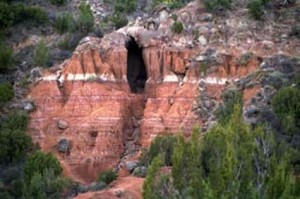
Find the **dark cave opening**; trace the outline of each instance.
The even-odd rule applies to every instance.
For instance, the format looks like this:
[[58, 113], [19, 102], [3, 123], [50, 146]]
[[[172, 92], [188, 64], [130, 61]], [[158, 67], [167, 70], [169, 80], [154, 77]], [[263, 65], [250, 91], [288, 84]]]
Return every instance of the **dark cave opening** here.
[[147, 79], [147, 73], [145, 65], [142, 54], [142, 48], [140, 48], [135, 40], [131, 35], [128, 41], [127, 40], [126, 47], [128, 52], [127, 57], [127, 80], [129, 84], [131, 92], [134, 93], [143, 93], [145, 88], [145, 84]]

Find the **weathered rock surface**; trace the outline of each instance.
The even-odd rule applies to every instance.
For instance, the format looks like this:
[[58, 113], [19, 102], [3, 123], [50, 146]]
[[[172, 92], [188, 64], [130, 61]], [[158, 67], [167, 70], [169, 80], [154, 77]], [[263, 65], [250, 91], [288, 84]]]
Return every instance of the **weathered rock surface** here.
[[[29, 99], [34, 101], [36, 109], [31, 114], [30, 131], [34, 140], [39, 143], [42, 149], [46, 151], [53, 151], [59, 159], [66, 175], [80, 182], [92, 182], [100, 172], [108, 168], [118, 167], [123, 154], [127, 155], [136, 152], [141, 147], [147, 147], [157, 135], [167, 133], [177, 134], [180, 130], [188, 137], [193, 127], [203, 125], [208, 128], [214, 124], [215, 119], [212, 114], [221, 98], [224, 89], [234, 84], [242, 88], [245, 102], [249, 106], [252, 97], [258, 94], [261, 88], [248, 75], [264, 68], [269, 68], [272, 63], [272, 59], [260, 68], [264, 56], [280, 52], [292, 52], [286, 45], [281, 48], [271, 49], [262, 47], [263, 42], [256, 42], [246, 33], [229, 38], [231, 31], [239, 30], [235, 19], [228, 19], [227, 26], [221, 25], [213, 27], [213, 17], [208, 14], [200, 16], [199, 10], [203, 9], [194, 1], [184, 8], [176, 11], [180, 21], [185, 25], [185, 33], [178, 35], [171, 32], [170, 27], [173, 22], [171, 15], [165, 14], [162, 20], [159, 15], [151, 21], [156, 26], [151, 28], [146, 25], [150, 22], [137, 21], [134, 25], [125, 27], [101, 38], [86, 37], [82, 40], [70, 59], [57, 66], [42, 72], [42, 76], [32, 87], [28, 95]], [[146, 70], [141, 73], [140, 63], [133, 67], [129, 66], [129, 49], [126, 45], [132, 37], [142, 51], [132, 56], [141, 56]], [[71, 140], [67, 153], [58, 153], [55, 147], [61, 139]], [[129, 75], [134, 84], [143, 85], [136, 92], [131, 89], [128, 80]], [[289, 65], [272, 65], [278, 68], [283, 73], [289, 73]], [[274, 75], [265, 79], [268, 85], [272, 82], [277, 82], [278, 75]], [[190, 34], [196, 28], [200, 34], [200, 40]], [[250, 108], [246, 111], [249, 116], [255, 115], [255, 108]], [[59, 125], [59, 121], [64, 121], [66, 125]], [[231, 45], [223, 44], [229, 40]], [[138, 82], [145, 78], [146, 82]], [[278, 57], [279, 61], [285, 57]], [[285, 80], [281, 78], [282, 84]]]

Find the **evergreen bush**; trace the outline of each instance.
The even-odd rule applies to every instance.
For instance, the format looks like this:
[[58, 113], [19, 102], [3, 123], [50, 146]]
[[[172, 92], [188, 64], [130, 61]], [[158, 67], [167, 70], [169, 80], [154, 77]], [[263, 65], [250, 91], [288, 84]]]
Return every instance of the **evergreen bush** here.
[[62, 34], [68, 32], [72, 32], [76, 30], [77, 29], [77, 25], [76, 22], [71, 14], [67, 12], [63, 14], [56, 19], [54, 27], [55, 27], [58, 33]]
[[179, 34], [183, 31], [184, 27], [182, 22], [181, 21], [177, 21], [177, 19], [172, 25], [171, 29], [174, 33]]
[[62, 169], [59, 162], [56, 158], [55, 156], [50, 153], [48, 153], [46, 154], [40, 151], [37, 151], [30, 155], [26, 162], [24, 166], [24, 177], [26, 182], [30, 182], [35, 173], [44, 174], [42, 173], [46, 171], [44, 170], [52, 170], [54, 176], [58, 176], [61, 174], [62, 170]]
[[256, 20], [261, 20], [264, 13], [263, 8], [263, 4], [261, 0], [252, 0], [254, 1], [250, 1], [247, 6], [248, 10], [249, 13], [252, 18]]
[[8, 70], [12, 69], [14, 62], [14, 57], [12, 49], [7, 46], [0, 44], [0, 73], [3, 73], [8, 71]]
[[86, 33], [91, 32], [93, 30], [94, 22], [94, 18], [89, 4], [82, 2], [79, 7], [79, 14], [78, 25], [81, 32]]
[[227, 9], [231, 8], [231, 6], [232, 0], [204, 0], [204, 5], [206, 9], [211, 11], [214, 10], [222, 8]]
[[286, 131], [286, 133], [291, 135], [296, 133], [300, 133], [300, 90], [299, 88], [291, 87], [282, 87], [277, 93], [274, 97], [272, 101], [272, 106], [275, 112], [284, 126]]
[[111, 170], [107, 170], [101, 173], [100, 174], [97, 181], [99, 182], [103, 182], [108, 185], [109, 184], [115, 180], [116, 180], [118, 176], [116, 172], [110, 169]]
[[60, 6], [64, 5], [67, 1], [68, 0], [51, 0], [51, 2], [50, 0], [51, 4], [58, 6]]
[[240, 105], [235, 105], [232, 114], [227, 122], [220, 123], [211, 129], [207, 133], [204, 138], [200, 138], [200, 132], [195, 130], [188, 142], [181, 135], [177, 140], [174, 149], [172, 161], [173, 161], [172, 174], [169, 178], [160, 172], [161, 162], [160, 156], [156, 157], [150, 166], [148, 172], [143, 188], [143, 196], [145, 199], [160, 198], [243, 198], [247, 199], [258, 198], [295, 198], [299, 197], [299, 185], [291, 167], [291, 154], [288, 148], [283, 144], [277, 143], [272, 132], [265, 127], [261, 126], [252, 129], [242, 121], [242, 110]]
[[0, 86], [0, 103], [8, 102], [9, 101], [13, 99], [14, 95], [14, 93], [12, 85], [10, 83], [6, 82], [7, 83], [1, 83]]
[[162, 160], [162, 164], [166, 166], [172, 166], [172, 161], [173, 149], [174, 145], [176, 142], [176, 137], [169, 135], [166, 135], [162, 136], [157, 136], [153, 141], [150, 146], [149, 150], [145, 150], [140, 160], [140, 164], [146, 166], [150, 165], [154, 158], [158, 156], [159, 155], [161, 155]]
[[128, 20], [125, 14], [124, 14], [120, 12], [115, 12], [110, 18], [110, 20], [113, 24], [116, 29], [118, 29], [122, 27], [127, 25], [128, 21]]
[[49, 64], [50, 59], [49, 54], [49, 50], [44, 41], [40, 41], [40, 43], [39, 41], [35, 47], [34, 52], [34, 64], [37, 66], [47, 66], [45, 65]]
[[29, 150], [32, 145], [31, 139], [24, 131], [17, 129], [3, 129], [1, 130], [0, 131], [0, 144], [1, 148], [0, 153], [0, 162], [5, 164], [18, 161], [24, 158], [26, 154]]

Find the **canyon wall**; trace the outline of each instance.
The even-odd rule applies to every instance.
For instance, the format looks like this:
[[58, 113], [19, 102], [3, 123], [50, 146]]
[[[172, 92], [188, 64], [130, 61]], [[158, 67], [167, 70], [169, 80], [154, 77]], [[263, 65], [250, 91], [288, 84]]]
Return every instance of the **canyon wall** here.
[[[133, 24], [99, 38], [87, 37], [82, 40], [71, 58], [58, 65], [43, 71], [42, 77], [33, 84], [26, 98], [34, 103], [36, 108], [31, 114], [29, 129], [35, 142], [39, 144], [42, 150], [53, 152], [58, 158], [63, 166], [65, 175], [76, 181], [87, 183], [93, 181], [100, 172], [108, 168], [122, 169], [120, 163], [125, 156], [132, 155], [137, 155], [141, 148], [148, 147], [153, 139], [160, 134], [176, 134], [182, 131], [186, 137], [190, 136], [192, 127], [200, 127], [204, 129], [209, 127], [208, 121], [214, 119], [212, 113], [220, 101], [224, 88], [229, 87], [235, 82], [258, 70], [263, 59], [257, 55], [267, 54], [261, 52], [264, 48], [252, 45], [252, 52], [244, 49], [250, 49], [249, 42], [243, 42], [237, 45], [226, 46], [218, 40], [214, 44], [212, 35], [210, 47], [205, 42], [189, 32], [189, 27], [197, 27], [201, 30], [205, 30], [200, 38], [209, 30], [211, 35], [219, 33], [215, 31], [211, 21], [205, 21], [199, 10], [197, 2], [192, 2], [186, 8], [176, 11], [180, 20], [184, 22], [186, 30], [185, 34], [175, 34], [170, 29], [173, 22], [171, 15], [152, 23], [157, 23], [157, 29], [147, 25], [150, 21], [142, 22], [138, 20]], [[261, 90], [259, 86], [248, 86], [243, 90], [246, 103]], [[136, 66], [128, 66], [136, 61], [127, 61], [130, 53], [138, 59], [143, 61], [143, 70]], [[131, 53], [127, 43], [134, 40], [141, 52]], [[133, 90], [128, 82], [128, 75], [133, 83], [143, 85]], [[199, 109], [199, 103], [203, 102], [203, 107]], [[206, 116], [202, 115], [203, 111], [207, 111]], [[141, 75], [139, 71], [144, 71]]]
[[[152, 140], [159, 134], [183, 132], [188, 137], [193, 127], [201, 125], [202, 119], [198, 117], [194, 110], [195, 104], [199, 95], [199, 83], [204, 83], [210, 97], [219, 100], [223, 87], [235, 78], [243, 75], [252, 70], [258, 65], [256, 59], [246, 67], [237, 67], [233, 60], [227, 60], [225, 54], [220, 64], [215, 63], [208, 75], [203, 75], [200, 64], [196, 59], [202, 59], [198, 48], [170, 47], [165, 44], [161, 44], [161, 40], [153, 41], [151, 46], [140, 43], [147, 74], [147, 79], [144, 90], [138, 93], [131, 92], [127, 80], [127, 75], [135, 71], [127, 71], [127, 50], [125, 45], [129, 37], [118, 33], [113, 33], [101, 39], [89, 38], [80, 46], [70, 59], [50, 71], [45, 71], [42, 78], [33, 85], [27, 98], [35, 102], [36, 110], [31, 114], [30, 131], [34, 140], [38, 143], [43, 150], [55, 152], [62, 164], [66, 175], [81, 182], [89, 182], [95, 179], [100, 172], [108, 168], [116, 167], [124, 154], [133, 153], [141, 148], [148, 147]], [[64, 151], [60, 148], [63, 142], [66, 146]]]

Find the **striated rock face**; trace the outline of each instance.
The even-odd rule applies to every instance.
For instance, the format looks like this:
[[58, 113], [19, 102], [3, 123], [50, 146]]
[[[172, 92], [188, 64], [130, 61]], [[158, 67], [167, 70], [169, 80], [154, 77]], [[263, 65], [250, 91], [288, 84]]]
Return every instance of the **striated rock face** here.
[[[212, 71], [202, 77], [201, 62], [197, 61], [197, 48], [169, 47], [160, 40], [152, 41], [152, 47], [142, 47], [146, 44], [141, 43], [142, 58], [146, 72], [147, 76], [143, 91], [135, 92], [131, 89], [127, 80], [129, 75], [139, 77], [141, 70], [137, 70], [140, 65], [129, 68], [128, 64], [136, 64], [127, 62], [128, 52], [125, 44], [129, 38], [119, 33], [114, 33], [102, 39], [91, 38], [85, 43], [78, 47], [72, 58], [51, 71], [46, 71], [43, 76], [32, 88], [28, 97], [35, 102], [36, 110], [31, 114], [30, 131], [34, 140], [38, 142], [43, 150], [56, 152], [64, 168], [65, 174], [79, 181], [89, 182], [95, 179], [99, 172], [117, 166], [124, 152], [132, 153], [137, 150], [138, 146], [145, 147], [149, 146], [154, 137], [163, 133], [177, 133], [182, 130], [188, 137], [193, 126], [200, 126], [202, 120], [194, 113], [193, 106], [199, 94], [198, 82], [203, 82], [207, 87], [216, 88], [217, 93], [212, 93], [211, 97], [218, 98], [224, 85], [235, 77], [245, 74], [245, 68], [236, 66], [235, 61], [228, 62], [226, 57], [219, 63], [212, 64]], [[68, 151], [61, 153], [55, 146], [63, 139], [67, 139], [69, 143]], [[254, 70], [257, 65], [256, 57], [246, 70]]]
[[[127, 70], [127, 59], [128, 51], [125, 47], [126, 37], [120, 37], [118, 44], [113, 44], [114, 40], [108, 45], [109, 49], [105, 49], [105, 43], [116, 35], [111, 35], [112, 37], [101, 40], [93, 39], [88, 44], [97, 44], [98, 48], [91, 46], [85, 46], [83, 50], [76, 53], [56, 71], [50, 72], [45, 72], [44, 77], [33, 86], [28, 97], [35, 102], [37, 109], [31, 115], [30, 130], [35, 141], [39, 143], [42, 149], [48, 151], [55, 151], [65, 168], [65, 174], [79, 181], [88, 182], [95, 179], [99, 172], [117, 165], [125, 149], [131, 148], [131, 152], [135, 151], [139, 145], [146, 147], [157, 134], [166, 132], [175, 133], [181, 129], [187, 132], [199, 122], [192, 110], [193, 102], [197, 96], [197, 77], [190, 72], [186, 75], [189, 66], [185, 65], [194, 52], [187, 49], [175, 49], [168, 48], [162, 49], [158, 46], [147, 49], [143, 49], [142, 53], [147, 77], [143, 91], [136, 93], [131, 90], [126, 78], [136, 69]], [[56, 146], [62, 138], [70, 141], [69, 152], [63, 153], [56, 152]]]
[[[178, 36], [170, 31], [170, 27], [173, 22], [171, 15], [145, 22], [137, 21], [134, 25], [125, 27], [113, 33], [106, 35], [101, 39], [89, 37], [83, 39], [71, 58], [60, 65], [44, 71], [42, 77], [32, 86], [27, 98], [35, 103], [35, 109], [31, 114], [29, 129], [34, 140], [41, 146], [42, 150], [55, 152], [60, 161], [66, 175], [77, 181], [84, 182], [92, 182], [100, 172], [108, 168], [121, 168], [120, 162], [124, 156], [137, 152], [140, 148], [147, 147], [157, 135], [167, 133], [177, 134], [181, 130], [188, 138], [194, 126], [207, 126], [204, 122], [215, 119], [207, 113], [212, 113], [221, 98], [222, 91], [236, 81], [258, 70], [263, 59], [259, 56], [277, 53], [272, 49], [266, 48], [257, 43], [252, 43], [247, 34], [230, 36], [231, 27], [235, 28], [237, 21], [228, 18], [228, 31], [221, 25], [214, 27], [210, 15], [202, 15], [201, 10], [196, 1], [184, 8], [176, 11], [180, 20], [184, 23], [187, 32]], [[259, 86], [247, 87], [247, 78], [245, 78], [244, 98], [247, 102], [260, 90]], [[277, 52], [287, 52], [291, 51], [285, 45]], [[193, 28], [199, 30], [200, 36], [191, 35]], [[60, 150], [61, 146], [61, 140], [67, 140], [67, 146]], [[196, 107], [200, 97], [203, 107]], [[224, 45], [226, 38], [233, 45]]]

